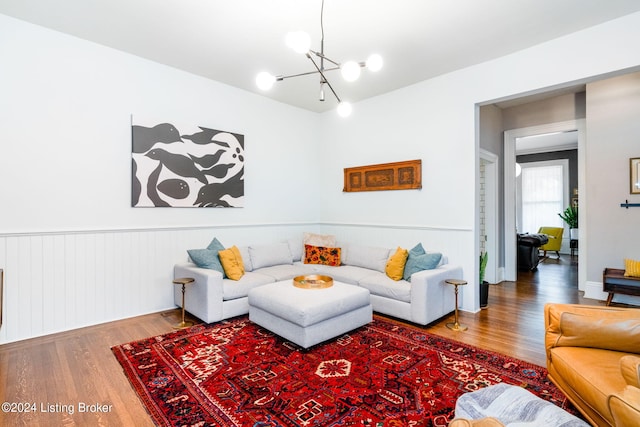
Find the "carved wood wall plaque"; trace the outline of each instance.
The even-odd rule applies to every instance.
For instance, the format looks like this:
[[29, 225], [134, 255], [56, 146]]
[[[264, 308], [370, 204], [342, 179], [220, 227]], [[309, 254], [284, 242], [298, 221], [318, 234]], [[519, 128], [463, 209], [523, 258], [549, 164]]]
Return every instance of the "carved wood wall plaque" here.
[[412, 160], [408, 161], [344, 168], [344, 192], [395, 190], [418, 189], [422, 188], [421, 181], [421, 160]]

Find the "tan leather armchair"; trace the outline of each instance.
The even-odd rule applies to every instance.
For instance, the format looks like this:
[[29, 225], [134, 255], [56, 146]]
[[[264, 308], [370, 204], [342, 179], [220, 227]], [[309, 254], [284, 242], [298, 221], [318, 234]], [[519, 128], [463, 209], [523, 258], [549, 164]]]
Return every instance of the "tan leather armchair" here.
[[545, 323], [545, 343], [549, 378], [567, 397], [593, 426], [633, 426], [640, 425], [640, 309], [592, 306], [569, 304], [547, 304], [544, 309]]

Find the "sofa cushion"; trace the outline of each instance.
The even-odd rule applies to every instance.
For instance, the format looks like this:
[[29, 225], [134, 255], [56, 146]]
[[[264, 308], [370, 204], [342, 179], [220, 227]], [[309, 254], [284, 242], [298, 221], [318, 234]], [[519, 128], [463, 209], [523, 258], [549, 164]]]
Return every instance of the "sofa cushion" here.
[[[555, 346], [585, 347], [598, 347], [623, 352], [640, 353], [640, 316], [636, 319], [622, 319], [613, 317], [615, 312], [611, 313], [612, 318], [605, 318], [604, 314], [601, 314], [602, 318], [597, 318], [582, 314], [566, 312], [561, 314], [559, 332]], [[589, 331], [588, 335], [583, 331]]]
[[390, 250], [387, 248], [375, 247], [356, 245], [348, 245], [344, 259], [344, 264], [353, 266], [366, 268], [384, 273], [387, 261], [389, 257]]
[[404, 270], [408, 255], [408, 250], [398, 247], [396, 251], [388, 260], [385, 269], [385, 271], [388, 277], [396, 281], [402, 279]]
[[292, 258], [294, 262], [299, 261], [301, 261], [303, 256], [303, 244], [299, 238], [291, 238], [287, 240], [287, 241], [292, 257]]
[[305, 244], [304, 264], [320, 264], [334, 266], [339, 266], [341, 263], [341, 248], [316, 246]]
[[410, 252], [404, 269], [403, 278], [408, 281], [412, 280], [411, 279], [411, 275], [417, 272], [436, 268], [442, 260], [442, 254], [438, 253], [412, 254]]
[[251, 259], [248, 246], [238, 246], [244, 265], [245, 272], [248, 272], [253, 271], [253, 267], [251, 261]]
[[314, 272], [310, 267], [298, 262], [293, 264], [287, 264], [264, 267], [254, 271], [254, 272], [273, 277], [275, 281], [280, 281], [284, 280], [291, 279], [297, 276], [309, 274], [313, 274]]
[[247, 297], [250, 290], [268, 283], [272, 283], [275, 281], [272, 277], [254, 272], [247, 272], [237, 281], [224, 278], [222, 287], [223, 295], [223, 300], [230, 300]]
[[258, 245], [260, 246], [249, 245], [249, 251], [252, 265], [254, 270], [264, 267], [285, 264], [293, 264], [293, 258], [287, 242], [270, 245]]
[[327, 275], [338, 281], [354, 285], [358, 284], [360, 280], [372, 274], [372, 270], [361, 267], [344, 265], [337, 267], [318, 264], [310, 264], [306, 266], [312, 267], [315, 273]]
[[390, 278], [385, 273], [373, 273], [359, 280], [358, 284], [370, 291], [371, 295], [375, 295], [405, 302], [411, 302], [411, 287], [410, 283], [404, 280], [400, 280], [396, 281]]
[[235, 246], [232, 246], [231, 248], [223, 250], [218, 253], [221, 263], [224, 269], [225, 274], [229, 279], [237, 281], [245, 274], [244, 265], [239, 249]]
[[572, 390], [574, 390], [587, 405], [603, 416], [610, 419], [610, 413], [606, 403], [609, 395], [623, 389], [627, 385], [620, 372], [620, 360], [627, 354], [620, 352], [593, 348], [571, 347], [556, 347], [550, 350], [550, 365], [548, 369], [554, 378], [558, 378]]

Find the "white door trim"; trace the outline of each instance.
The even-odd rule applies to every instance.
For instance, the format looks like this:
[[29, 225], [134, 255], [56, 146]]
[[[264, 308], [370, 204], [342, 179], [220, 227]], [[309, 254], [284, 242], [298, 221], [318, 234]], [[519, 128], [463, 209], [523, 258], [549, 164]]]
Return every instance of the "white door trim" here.
[[485, 230], [487, 238], [485, 246], [489, 255], [485, 272], [485, 280], [491, 283], [497, 283], [502, 280], [498, 272], [498, 232], [499, 234], [498, 213], [499, 209], [498, 204], [499, 199], [498, 194], [498, 163], [499, 157], [495, 154], [480, 148], [479, 153], [479, 158], [486, 161], [485, 168]]

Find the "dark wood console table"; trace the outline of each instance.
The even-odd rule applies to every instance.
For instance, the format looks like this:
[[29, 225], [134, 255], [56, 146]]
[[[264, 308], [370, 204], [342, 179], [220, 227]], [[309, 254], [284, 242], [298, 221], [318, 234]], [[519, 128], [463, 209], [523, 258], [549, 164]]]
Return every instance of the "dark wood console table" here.
[[606, 304], [609, 307], [615, 293], [638, 296], [640, 296], [640, 277], [628, 277], [624, 276], [624, 269], [605, 268], [603, 274], [603, 291], [609, 293]]

